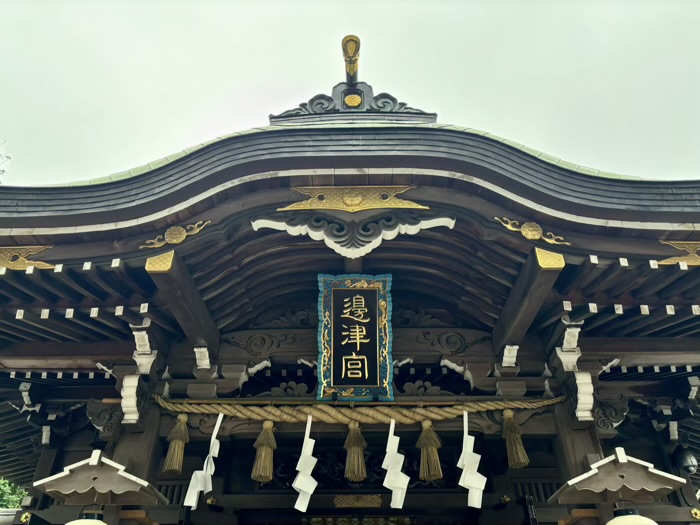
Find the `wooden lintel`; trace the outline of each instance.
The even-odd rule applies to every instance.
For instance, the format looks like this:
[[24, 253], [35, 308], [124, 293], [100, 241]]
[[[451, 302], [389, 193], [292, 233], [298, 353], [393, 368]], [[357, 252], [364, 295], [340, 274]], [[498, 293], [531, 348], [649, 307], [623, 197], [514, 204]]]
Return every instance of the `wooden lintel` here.
[[190, 343], [194, 346], [207, 346], [212, 356], [216, 356], [218, 352], [219, 340], [219, 331], [188, 270], [174, 250], [148, 259], [146, 263], [146, 269]]
[[[118, 396], [118, 390], [111, 386], [69, 386], [65, 387], [54, 387], [48, 392], [38, 398], [38, 401], [65, 402], [82, 402], [90, 399], [111, 398]], [[23, 402], [22, 393], [18, 390], [10, 391], [4, 389], [0, 395], [0, 402], [12, 402], [21, 405]]]
[[535, 317], [540, 310], [564, 266], [564, 259], [562, 255], [536, 248], [527, 260], [521, 273], [515, 283], [492, 333], [494, 351], [500, 355], [505, 345], [518, 345], [527, 332]]
[[98, 344], [79, 342], [31, 342], [11, 344], [4, 346], [0, 358], [0, 366], [8, 369], [21, 370], [39, 369], [44, 370], [55, 369], [59, 370], [88, 368], [93, 369], [96, 362], [105, 363], [131, 361], [134, 349], [133, 341], [105, 341]]
[[578, 341], [582, 354], [589, 360], [610, 360], [614, 358], [620, 358], [619, 366], [676, 365], [700, 365], [700, 354], [697, 350], [700, 345], [700, 338], [646, 337], [583, 337]]

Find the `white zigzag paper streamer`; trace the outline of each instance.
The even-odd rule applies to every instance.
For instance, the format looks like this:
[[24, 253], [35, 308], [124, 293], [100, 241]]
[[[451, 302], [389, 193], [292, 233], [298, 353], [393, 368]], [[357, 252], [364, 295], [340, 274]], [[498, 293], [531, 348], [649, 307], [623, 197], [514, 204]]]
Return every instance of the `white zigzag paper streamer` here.
[[308, 414], [306, 429], [301, 454], [296, 469], [298, 473], [292, 485], [299, 494], [294, 508], [304, 513], [307, 510], [311, 496], [319, 483], [310, 475], [317, 462], [317, 458], [312, 456], [315, 443], [315, 440], [310, 438], [312, 420], [312, 416]]
[[382, 485], [392, 491], [391, 508], [395, 508], [402, 509], [410, 477], [401, 471], [405, 456], [398, 452], [400, 438], [394, 435], [395, 425], [395, 420], [391, 419], [388, 440], [386, 450], [386, 454], [382, 466], [387, 472]]
[[204, 462], [203, 469], [193, 473], [183, 504], [185, 506], [191, 507], [194, 511], [197, 507], [200, 492], [206, 494], [212, 490], [212, 479], [215, 469], [214, 458], [218, 457], [220, 447], [220, 443], [216, 437], [224, 417], [223, 413], [219, 413], [210, 441], [209, 453]]
[[457, 467], [463, 470], [458, 483], [461, 486], [468, 489], [468, 507], [481, 508], [482, 504], [482, 498], [487, 478], [477, 471], [481, 456], [473, 452], [474, 444], [474, 437], [468, 434], [468, 412], [463, 412], [463, 448], [462, 453], [457, 463]]

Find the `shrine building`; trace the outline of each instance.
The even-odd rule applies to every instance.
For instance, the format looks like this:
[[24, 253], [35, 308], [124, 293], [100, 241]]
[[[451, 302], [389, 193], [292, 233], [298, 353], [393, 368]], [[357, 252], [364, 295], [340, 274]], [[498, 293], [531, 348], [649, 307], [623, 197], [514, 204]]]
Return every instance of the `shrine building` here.
[[[700, 522], [699, 484], [700, 411], [700, 181], [643, 180], [578, 165], [481, 130], [438, 123], [437, 115], [407, 104], [360, 79], [358, 37], [342, 39], [346, 78], [329, 91], [269, 119], [271, 125], [220, 137], [134, 169], [98, 179], [52, 187], [0, 187], [0, 474], [29, 492], [11, 521], [18, 525], [514, 525], [680, 525]], [[430, 94], [413, 105], [430, 108]]]

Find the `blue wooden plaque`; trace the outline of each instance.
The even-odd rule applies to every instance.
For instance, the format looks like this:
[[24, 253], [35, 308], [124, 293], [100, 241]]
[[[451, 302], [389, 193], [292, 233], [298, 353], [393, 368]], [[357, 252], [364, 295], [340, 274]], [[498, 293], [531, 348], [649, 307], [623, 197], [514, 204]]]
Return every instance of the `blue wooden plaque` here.
[[319, 288], [319, 317], [318, 400], [379, 401], [393, 401], [392, 367], [391, 290], [391, 275], [330, 275], [320, 274], [318, 278]]

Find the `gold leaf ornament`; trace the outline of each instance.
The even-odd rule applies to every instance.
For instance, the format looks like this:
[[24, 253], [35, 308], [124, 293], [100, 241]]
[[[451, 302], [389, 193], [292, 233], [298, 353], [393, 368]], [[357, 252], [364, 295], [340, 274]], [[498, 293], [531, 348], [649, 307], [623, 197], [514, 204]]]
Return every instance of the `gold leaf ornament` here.
[[30, 267], [41, 269], [53, 269], [54, 265], [41, 261], [30, 260], [30, 257], [53, 246], [12, 246], [10, 247], [0, 247], [0, 266], [12, 270], [25, 270]]
[[310, 210], [335, 210], [353, 213], [365, 210], [376, 209], [428, 209], [430, 208], [396, 196], [416, 187], [412, 186], [316, 186], [314, 187], [297, 187], [293, 190], [310, 197], [309, 199], [291, 204], [285, 207], [277, 209], [277, 211]]
[[670, 265], [677, 264], [682, 262], [687, 264], [689, 266], [700, 266], [700, 255], [697, 253], [700, 249], [700, 242], [680, 241], [662, 241], [659, 243], [669, 245], [679, 250], [689, 253], [686, 255], [671, 257], [658, 262], [661, 265]]
[[520, 221], [511, 220], [506, 217], [501, 218], [497, 217], [493, 217], [496, 220], [509, 230], [513, 231], [520, 232], [522, 236], [529, 240], [535, 241], [542, 240], [550, 244], [572, 245], [562, 236], [556, 235], [551, 232], [545, 232], [539, 224], [532, 222], [526, 222], [521, 225]]
[[189, 236], [199, 233], [203, 228], [211, 223], [211, 219], [204, 221], [199, 221], [193, 224], [188, 225], [184, 227], [178, 225], [170, 227], [162, 234], [157, 236], [156, 238], [145, 241], [145, 244], [139, 246], [139, 249], [150, 248], [159, 248], [167, 244], [174, 245], [180, 244]]

